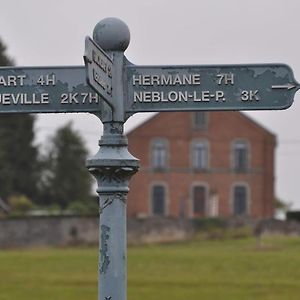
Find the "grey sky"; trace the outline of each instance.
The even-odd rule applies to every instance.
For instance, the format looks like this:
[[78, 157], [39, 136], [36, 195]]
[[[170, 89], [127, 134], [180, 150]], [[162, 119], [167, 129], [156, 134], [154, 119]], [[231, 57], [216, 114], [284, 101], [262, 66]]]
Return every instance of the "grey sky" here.
[[[108, 1], [92, 0], [79, 1], [69, 0], [10, 0], [1, 2], [0, 19], [0, 35], [8, 47], [8, 52], [19, 66], [83, 65], [84, 37], [91, 34], [97, 22], [106, 17], [119, 17], [128, 24], [131, 32], [131, 42], [125, 54], [130, 61], [136, 64], [210, 64], [287, 63], [292, 67], [296, 79], [300, 80], [300, 44], [299, 40], [300, 24], [299, 16], [300, 8], [300, 0], [201, 0], [153, 0], [149, 1], [137, 0], [112, 0]], [[276, 152], [276, 194], [285, 201], [293, 202], [293, 208], [300, 208], [299, 186], [300, 152], [300, 91], [296, 96], [293, 106], [287, 111], [246, 112], [250, 116], [277, 135], [278, 141]], [[69, 120], [74, 120], [75, 127], [81, 130], [92, 152], [97, 151], [97, 141], [101, 133], [101, 124], [94, 116], [80, 114], [76, 115], [41, 115], [37, 123], [37, 142], [42, 143], [46, 136], [53, 134], [56, 128]], [[138, 115], [129, 120], [127, 128], [135, 127], [146, 115]]]

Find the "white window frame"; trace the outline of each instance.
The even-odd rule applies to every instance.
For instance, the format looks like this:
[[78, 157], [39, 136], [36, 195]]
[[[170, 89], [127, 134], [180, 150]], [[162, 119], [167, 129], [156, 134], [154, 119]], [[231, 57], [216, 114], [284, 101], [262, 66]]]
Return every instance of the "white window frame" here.
[[[196, 171], [205, 171], [209, 170], [210, 152], [210, 148], [208, 140], [204, 139], [195, 139], [197, 140], [193, 140], [191, 144], [191, 152], [190, 157], [192, 169]], [[202, 157], [200, 160], [201, 160], [201, 162], [198, 166], [199, 159], [198, 155], [196, 152], [197, 145], [201, 145], [200, 144], [202, 145], [204, 150], [205, 154], [204, 153], [205, 158]], [[201, 165], [204, 160], [204, 164], [202, 167]]]
[[[168, 168], [169, 156], [169, 144], [167, 139], [163, 138], [156, 138], [151, 141], [150, 148], [150, 164], [152, 169], [158, 171], [162, 171], [167, 169]], [[161, 158], [158, 159], [158, 155], [164, 155], [164, 158], [159, 157]], [[162, 154], [156, 151], [163, 151], [166, 153]], [[162, 163], [157, 161], [159, 161], [160, 160], [164, 162]], [[156, 148], [159, 146], [161, 149]]]

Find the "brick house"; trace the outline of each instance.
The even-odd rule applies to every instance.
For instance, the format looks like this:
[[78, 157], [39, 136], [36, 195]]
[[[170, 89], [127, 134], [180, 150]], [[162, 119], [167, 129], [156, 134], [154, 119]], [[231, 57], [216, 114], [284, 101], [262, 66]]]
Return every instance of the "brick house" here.
[[274, 151], [276, 144], [276, 137], [242, 112], [185, 112], [159, 113], [128, 134], [130, 152], [136, 157], [140, 159], [141, 167], [139, 172], [131, 180], [128, 198], [128, 217], [166, 216], [191, 218], [204, 216], [209, 217], [249, 216], [257, 218], [273, 217], [274, 209]]

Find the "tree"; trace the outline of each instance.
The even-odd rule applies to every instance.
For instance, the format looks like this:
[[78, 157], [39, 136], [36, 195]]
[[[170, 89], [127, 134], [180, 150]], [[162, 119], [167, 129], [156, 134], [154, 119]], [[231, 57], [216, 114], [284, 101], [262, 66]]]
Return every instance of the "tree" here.
[[78, 132], [72, 129], [72, 124], [69, 123], [58, 130], [54, 137], [50, 140], [50, 148], [44, 161], [45, 165], [45, 169], [42, 178], [44, 194], [44, 200], [46, 204], [55, 203], [59, 204], [61, 208], [66, 209], [71, 203], [78, 202], [83, 202], [88, 201], [91, 197], [91, 177], [86, 168], [85, 163], [88, 152], [80, 135]]
[[[34, 140], [34, 116], [30, 115], [11, 114], [7, 115], [2, 114], [0, 117], [0, 196], [5, 199], [14, 194], [25, 195], [31, 199], [36, 198], [37, 194], [38, 162], [38, 148], [33, 144]], [[2, 41], [0, 39], [0, 66], [5, 66], [12, 65], [13, 61], [5, 54], [6, 48]]]
[[23, 215], [25, 214], [34, 208], [34, 206], [31, 200], [27, 197], [23, 195], [21, 196], [15, 196], [17, 195], [9, 197], [8, 202], [11, 209], [11, 213], [14, 215]]
[[0, 38], [0, 66], [9, 66], [14, 64], [12, 59], [7, 56], [6, 51], [6, 47]]
[[291, 209], [292, 205], [292, 203], [290, 203], [286, 202], [279, 198], [276, 198], [275, 201], [275, 205], [276, 215], [279, 217], [285, 217], [287, 212]]
[[38, 152], [37, 147], [33, 145], [34, 135], [33, 129], [34, 123], [34, 117], [30, 115], [20, 115], [15, 114], [11, 115], [1, 115], [0, 118], [0, 195], [5, 198], [13, 194], [23, 194], [32, 199], [36, 198], [37, 194], [37, 183], [39, 175], [38, 162]]

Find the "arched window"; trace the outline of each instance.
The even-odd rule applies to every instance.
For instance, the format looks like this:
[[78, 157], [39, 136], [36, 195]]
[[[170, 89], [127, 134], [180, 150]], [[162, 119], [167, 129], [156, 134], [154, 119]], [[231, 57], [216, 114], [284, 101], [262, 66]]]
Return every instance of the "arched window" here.
[[194, 185], [192, 189], [192, 213], [193, 217], [201, 216], [205, 216], [206, 215], [207, 199], [208, 195], [207, 191], [207, 187], [204, 185]]
[[198, 140], [192, 142], [192, 166], [194, 170], [199, 171], [204, 171], [208, 169], [208, 159], [209, 155], [208, 146], [208, 142], [205, 140]]
[[163, 139], [156, 139], [152, 141], [151, 146], [151, 164], [153, 169], [158, 170], [164, 170], [167, 168], [168, 156], [168, 145], [167, 140]]
[[152, 186], [151, 197], [151, 215], [158, 216], [162, 216], [166, 215], [166, 190], [165, 186], [160, 184], [157, 184]]
[[232, 145], [232, 166], [235, 172], [244, 172], [248, 170], [249, 168], [249, 159], [250, 153], [249, 148], [249, 144], [247, 141], [241, 140], [236, 140]]
[[238, 216], [246, 215], [248, 214], [249, 200], [249, 193], [248, 186], [244, 184], [235, 184], [233, 188], [233, 200], [232, 198], [233, 204], [232, 202], [233, 215]]

